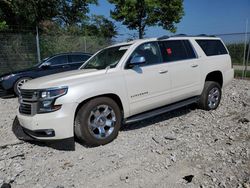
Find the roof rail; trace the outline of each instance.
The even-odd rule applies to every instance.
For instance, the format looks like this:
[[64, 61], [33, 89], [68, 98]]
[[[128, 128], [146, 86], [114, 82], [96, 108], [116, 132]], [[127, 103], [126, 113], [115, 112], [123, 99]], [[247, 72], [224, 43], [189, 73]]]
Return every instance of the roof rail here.
[[210, 35], [204, 34], [200, 34], [196, 36], [203, 37], [217, 37], [214, 35]]
[[173, 37], [185, 37], [189, 35], [184, 34], [177, 34], [175, 35], [170, 36]]
[[162, 40], [170, 38], [168, 35], [163, 35], [165, 36], [158, 37], [157, 40]]
[[162, 40], [167, 39], [173, 37], [217, 37], [214, 35], [209, 35], [205, 34], [193, 35], [179, 34], [174, 35], [170, 36], [166, 35], [162, 36], [156, 39], [158, 40]]

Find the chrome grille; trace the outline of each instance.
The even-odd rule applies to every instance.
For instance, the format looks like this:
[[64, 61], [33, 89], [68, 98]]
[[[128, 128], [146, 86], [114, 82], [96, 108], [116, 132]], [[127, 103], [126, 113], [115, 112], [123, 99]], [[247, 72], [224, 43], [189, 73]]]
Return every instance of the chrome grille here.
[[31, 115], [32, 111], [32, 105], [31, 104], [27, 104], [21, 103], [19, 108], [19, 112], [23, 114]]
[[32, 99], [34, 95], [34, 91], [28, 90], [21, 90], [20, 94], [23, 99]]
[[19, 106], [19, 111], [21, 114], [30, 115], [35, 115], [37, 110], [38, 100], [38, 92], [34, 90], [21, 90], [19, 98], [20, 108]]

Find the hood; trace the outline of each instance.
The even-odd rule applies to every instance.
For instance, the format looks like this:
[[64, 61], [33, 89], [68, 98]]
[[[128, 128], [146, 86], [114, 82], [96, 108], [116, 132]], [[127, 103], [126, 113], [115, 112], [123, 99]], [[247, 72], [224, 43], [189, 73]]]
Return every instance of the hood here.
[[65, 72], [60, 73], [47, 76], [38, 78], [30, 81], [26, 83], [22, 86], [22, 89], [43, 89], [57, 87], [66, 86], [70, 86], [75, 84], [81, 82], [87, 78], [94, 76], [105, 74], [106, 71], [104, 70], [88, 69], [79, 69], [81, 70], [76, 70]]
[[32, 71], [38, 68], [36, 67], [30, 67], [32, 68], [28, 68], [24, 69], [11, 72], [3, 74], [4, 75], [0, 75], [0, 77], [9, 76], [7, 75], [15, 74], [13, 75], [20, 74], [26, 72]]

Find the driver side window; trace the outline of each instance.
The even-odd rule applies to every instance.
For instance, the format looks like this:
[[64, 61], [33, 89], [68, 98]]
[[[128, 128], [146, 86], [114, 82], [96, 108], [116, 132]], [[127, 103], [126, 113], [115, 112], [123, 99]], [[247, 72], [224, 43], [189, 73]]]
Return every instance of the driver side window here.
[[148, 42], [150, 43], [145, 43], [136, 48], [134, 52], [132, 54], [129, 60], [129, 61], [133, 58], [137, 56], [143, 56], [145, 58], [146, 62], [145, 66], [146, 65], [149, 65], [158, 64], [162, 62], [162, 59], [159, 47], [157, 42]]
[[61, 56], [57, 56], [52, 58], [47, 61], [50, 62], [52, 66], [60, 65], [63, 64], [67, 64], [68, 63], [68, 59], [67, 55], [59, 55]]

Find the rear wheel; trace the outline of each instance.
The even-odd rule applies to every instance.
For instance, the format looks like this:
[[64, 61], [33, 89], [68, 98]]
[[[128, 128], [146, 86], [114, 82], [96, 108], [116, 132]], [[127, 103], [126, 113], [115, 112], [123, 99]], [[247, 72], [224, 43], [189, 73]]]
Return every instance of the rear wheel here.
[[32, 79], [33, 78], [25, 77], [23, 78], [19, 78], [21, 79], [17, 80], [14, 86], [14, 91], [17, 97], [18, 96], [20, 95], [20, 90], [23, 85], [23, 84]]
[[79, 110], [76, 116], [75, 123], [75, 134], [77, 138], [84, 142], [88, 145], [95, 146], [103, 145], [108, 143], [112, 141], [117, 137], [121, 124], [121, 111], [118, 105], [111, 98], [105, 97], [99, 97], [101, 98], [96, 98], [89, 101], [82, 106]]
[[217, 82], [211, 81], [206, 81], [204, 87], [202, 94], [200, 98], [200, 100], [198, 104], [201, 109], [208, 110], [214, 110], [219, 106], [221, 98], [221, 94], [222, 94], [221, 90], [221, 86]]

